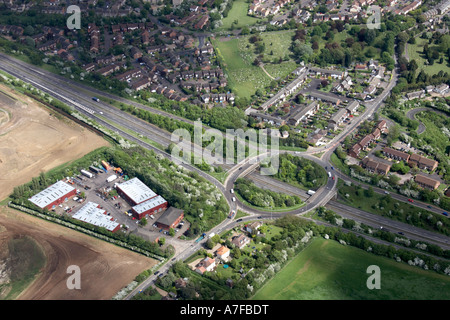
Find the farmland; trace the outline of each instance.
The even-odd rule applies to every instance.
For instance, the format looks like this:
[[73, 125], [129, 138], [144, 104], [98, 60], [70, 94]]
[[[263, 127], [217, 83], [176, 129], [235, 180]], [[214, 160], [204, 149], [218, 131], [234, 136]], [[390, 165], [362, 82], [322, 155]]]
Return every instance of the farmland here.
[[[259, 291], [254, 295], [253, 300], [316, 300], [331, 299], [335, 300], [352, 299], [360, 300], [369, 299], [378, 300], [401, 299], [450, 299], [450, 279], [445, 276], [436, 274], [431, 271], [427, 271], [368, 253], [360, 249], [341, 245], [336, 241], [315, 238], [310, 245], [299, 254]], [[381, 290], [369, 290], [365, 284], [369, 276], [366, 272], [369, 265], [376, 265], [380, 267], [381, 273]]]

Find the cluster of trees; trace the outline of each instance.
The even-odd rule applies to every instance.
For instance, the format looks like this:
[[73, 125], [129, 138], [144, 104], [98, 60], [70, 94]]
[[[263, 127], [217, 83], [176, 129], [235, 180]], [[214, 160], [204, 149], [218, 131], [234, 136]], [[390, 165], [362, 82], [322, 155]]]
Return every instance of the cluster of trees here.
[[314, 162], [304, 158], [298, 157], [288, 154], [279, 155], [279, 168], [274, 177], [282, 181], [296, 185], [302, 187], [300, 188], [312, 189], [316, 190], [326, 183], [327, 177], [326, 171], [319, 165]]
[[[389, 242], [405, 246], [406, 247], [413, 248], [426, 251], [434, 255], [448, 259], [450, 258], [450, 250], [445, 250], [440, 247], [439, 246], [422, 241], [418, 241], [413, 239], [408, 239], [405, 237], [391, 232], [384, 229], [374, 229], [371, 227], [362, 223], [358, 224], [353, 220], [342, 217], [333, 211], [324, 207], [319, 207], [317, 211], [319, 216], [331, 224], [336, 225], [338, 220], [342, 220], [342, 227], [349, 230], [358, 231], [362, 233], [367, 234], [373, 237], [376, 237]], [[398, 239], [403, 239], [399, 241]], [[426, 246], [419, 246], [424, 245]]]
[[246, 201], [252, 205], [259, 207], [268, 208], [281, 208], [292, 207], [302, 203], [301, 199], [297, 196], [293, 196], [285, 194], [278, 193], [267, 189], [263, 189], [256, 187], [254, 183], [247, 179], [241, 178], [236, 180], [235, 187], [235, 191]]
[[[233, 269], [231, 275], [225, 275], [218, 269], [214, 272], [205, 272], [201, 277], [193, 271], [184, 263], [178, 262], [172, 265], [169, 275], [157, 280], [157, 284], [167, 291], [176, 293], [181, 299], [194, 299], [198, 300], [211, 299], [217, 300], [221, 299], [240, 300], [247, 299], [269, 279], [266, 279], [262, 284], [258, 279], [261, 274], [265, 272], [270, 265], [277, 264], [280, 268], [290, 259], [303, 249], [305, 244], [301, 241], [308, 229], [306, 221], [294, 216], [287, 216], [278, 219], [274, 222], [275, 226], [283, 228], [280, 233], [273, 236], [269, 239], [265, 237], [254, 237], [253, 240], [256, 244], [265, 243], [264, 247], [260, 250], [252, 252], [234, 247], [229, 240], [224, 239], [230, 234], [228, 233], [222, 237], [221, 242], [231, 248], [231, 255], [232, 259], [229, 263], [229, 267]], [[179, 278], [189, 278], [188, 285], [184, 288], [175, 288], [174, 281]], [[227, 286], [227, 280], [231, 280], [233, 284], [232, 288]], [[253, 292], [248, 289], [248, 285], [253, 286]], [[207, 255], [206, 251], [201, 251], [200, 255]]]
[[[407, 203], [395, 200], [389, 195], [383, 195], [376, 193], [372, 190], [363, 188], [359, 185], [341, 185], [338, 189], [339, 196], [350, 205], [357, 206], [359, 202], [364, 201], [373, 204], [365, 208], [369, 211], [398, 221], [410, 224], [423, 229], [434, 231], [447, 235], [450, 235], [450, 221], [443, 216], [420, 208], [415, 207]], [[400, 188], [417, 191], [417, 193], [422, 200], [426, 200], [425, 197], [430, 200], [436, 196], [436, 192], [417, 188], [413, 182], [407, 182]]]

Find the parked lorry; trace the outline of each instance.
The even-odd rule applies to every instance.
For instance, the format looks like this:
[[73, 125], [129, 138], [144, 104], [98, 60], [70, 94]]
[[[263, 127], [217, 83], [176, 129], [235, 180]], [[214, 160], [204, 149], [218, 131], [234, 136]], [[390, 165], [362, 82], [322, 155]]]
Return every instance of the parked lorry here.
[[110, 166], [106, 161], [102, 160], [101, 163], [103, 167], [107, 170], [109, 170], [111, 167]]
[[109, 176], [106, 180], [107, 182], [111, 182], [117, 179], [117, 175], [113, 175]]
[[89, 178], [93, 178], [93, 174], [83, 169], [79, 171], [84, 175]]
[[90, 170], [98, 174], [103, 172], [101, 171], [103, 170], [101, 170], [96, 167], [92, 165], [92, 166], [89, 167]]

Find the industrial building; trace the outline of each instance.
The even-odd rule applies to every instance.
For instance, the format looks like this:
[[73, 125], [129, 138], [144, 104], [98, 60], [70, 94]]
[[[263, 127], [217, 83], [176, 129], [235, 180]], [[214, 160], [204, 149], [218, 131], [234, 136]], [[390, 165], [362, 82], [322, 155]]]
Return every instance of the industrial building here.
[[168, 202], [161, 196], [159, 195], [146, 201], [133, 207], [132, 208], [132, 212], [135, 217], [140, 220], [141, 219], [147, 215], [152, 215], [158, 212], [160, 212], [168, 207]]
[[135, 206], [157, 196], [157, 194], [153, 191], [141, 181], [136, 177], [122, 183], [116, 185], [116, 189], [119, 194], [133, 206]]
[[120, 228], [120, 224], [114, 221], [114, 219], [109, 216], [104, 209], [100, 209], [98, 204], [93, 202], [89, 202], [81, 208], [77, 213], [73, 215], [73, 218], [96, 226], [104, 228], [112, 232], [117, 232]]
[[184, 211], [173, 207], [170, 207], [170, 208], [166, 210], [156, 222], [157, 227], [162, 229], [169, 230], [170, 228], [174, 228], [182, 221], [184, 217]]
[[76, 189], [63, 181], [59, 181], [54, 184], [30, 198], [28, 200], [37, 206], [42, 209], [48, 209], [48, 210], [56, 208], [56, 206], [66, 201], [71, 197], [76, 196]]

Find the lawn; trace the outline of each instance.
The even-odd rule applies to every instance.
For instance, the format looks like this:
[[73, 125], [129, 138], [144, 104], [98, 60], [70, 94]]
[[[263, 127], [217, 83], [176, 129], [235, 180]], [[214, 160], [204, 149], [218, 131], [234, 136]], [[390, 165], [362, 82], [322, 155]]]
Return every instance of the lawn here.
[[[438, 58], [433, 65], [425, 65], [426, 60], [423, 56], [422, 52], [423, 52], [424, 43], [428, 43], [428, 40], [417, 37], [415, 44], [408, 44], [407, 50], [408, 48], [409, 61], [414, 59], [417, 63], [418, 67], [416, 74], [420, 73], [420, 70], [424, 70], [427, 74], [432, 75], [437, 74], [440, 70], [450, 73], [450, 67], [448, 63], [444, 57], [444, 63], [440, 64], [438, 62]], [[430, 45], [431, 47], [435, 45]]]
[[[252, 64], [257, 56], [254, 49], [254, 45], [249, 42], [250, 35], [237, 38], [219, 39], [213, 40], [214, 47], [217, 48], [224, 61], [224, 68], [227, 75], [230, 86], [237, 96], [250, 98], [259, 88], [263, 89], [269, 85], [272, 79], [259, 67]], [[295, 61], [289, 60], [278, 63], [280, 58], [284, 59], [290, 53], [289, 48], [291, 44], [291, 39], [293, 35], [293, 31], [280, 31], [278, 32], [268, 32], [260, 35], [265, 46], [264, 57], [263, 61], [271, 61], [263, 63], [265, 70], [274, 78], [284, 78], [297, 67]]]
[[253, 60], [242, 53], [239, 47], [239, 41], [242, 39], [232, 39], [225, 41], [214, 41], [213, 46], [218, 49], [224, 60], [224, 68], [227, 75], [229, 84], [235, 94], [239, 97], [245, 97], [250, 98], [258, 88], [262, 88], [270, 84], [271, 79], [264, 73], [262, 69], [256, 66], [252, 65]]
[[[267, 19], [260, 19], [253, 17], [247, 15], [248, 9], [250, 4], [244, 0], [235, 0], [230, 11], [228, 12], [228, 16], [222, 20], [223, 24], [221, 27], [217, 28], [217, 31], [224, 30], [230, 30], [232, 24], [234, 29], [239, 29], [245, 26], [250, 26], [255, 24], [259, 21], [264, 21]], [[236, 19], [238, 22], [237, 24], [233, 24]]]
[[[415, 267], [386, 258], [374, 255], [357, 248], [340, 245], [337, 241], [315, 238], [309, 246], [300, 253], [260, 290], [255, 295], [252, 299], [257, 300], [341, 300], [345, 299], [352, 300], [364, 300], [421, 299], [425, 300], [442, 299], [450, 299], [450, 277]], [[380, 267], [381, 277], [381, 289], [369, 290], [365, 284], [370, 275], [366, 271], [370, 265], [376, 265]]]

